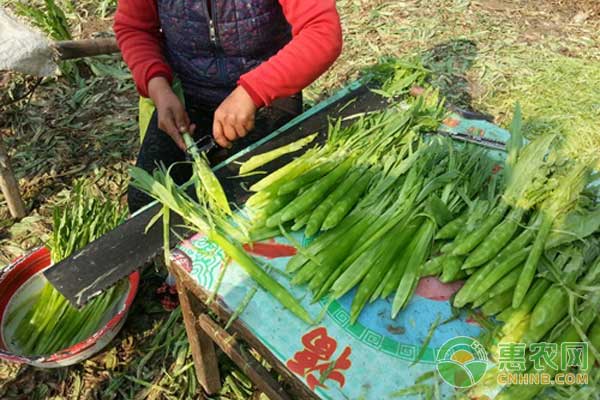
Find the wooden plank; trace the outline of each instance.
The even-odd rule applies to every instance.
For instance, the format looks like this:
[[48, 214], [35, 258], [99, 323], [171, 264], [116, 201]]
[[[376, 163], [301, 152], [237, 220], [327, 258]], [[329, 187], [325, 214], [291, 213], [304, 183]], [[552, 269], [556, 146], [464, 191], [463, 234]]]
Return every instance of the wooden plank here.
[[3, 145], [2, 140], [0, 140], [0, 188], [8, 205], [11, 216], [16, 219], [22, 219], [26, 214], [25, 207], [20, 194], [18, 184], [14, 176], [9, 157]]
[[[286, 390], [292, 397], [305, 400], [318, 399], [318, 396], [312, 391], [276, 357], [272, 353], [259, 339], [258, 340], [240, 320], [236, 320], [231, 324], [230, 331], [245, 342], [259, 353], [274, 369], [277, 373], [283, 377], [287, 385]], [[204, 290], [187, 274], [178, 266], [173, 262], [170, 269], [177, 278], [178, 282], [192, 295], [205, 305], [211, 294]], [[215, 314], [220, 321], [228, 321], [232, 313], [218, 295], [215, 300], [206, 307]]]
[[[85, 304], [89, 297], [98, 294], [98, 290], [104, 290], [119, 279], [127, 276], [133, 271], [152, 262], [153, 258], [161, 251], [163, 246], [162, 225], [160, 221], [154, 225], [145, 233], [148, 224], [156, 213], [161, 210], [161, 206], [157, 205], [144, 211], [95, 240], [82, 249], [74, 253], [51, 268], [44, 271], [45, 276], [55, 288], [61, 292], [72, 304], [78, 307]], [[178, 214], [172, 212], [170, 221], [172, 229], [180, 235], [186, 235], [187, 230], [181, 227], [182, 219]], [[171, 246], [178, 242], [177, 235], [170, 235]]]
[[66, 60], [100, 55], [116, 53], [120, 51], [116, 41], [114, 38], [101, 38], [97, 39], [90, 39], [54, 42], [52, 45], [56, 50], [58, 54], [58, 59], [62, 60]]
[[262, 365], [243, 348], [234, 336], [230, 335], [206, 314], [201, 314], [198, 318], [198, 325], [221, 349], [255, 384], [257, 388], [267, 395], [270, 400], [290, 400], [289, 396], [284, 390]]
[[221, 388], [221, 382], [218, 361], [212, 338], [206, 334], [204, 330], [200, 329], [196, 326], [197, 316], [202, 314], [202, 310], [190, 295], [183, 284], [178, 281], [177, 284], [178, 294], [187, 335], [190, 345], [195, 367], [196, 377], [206, 393], [210, 395], [216, 394]]

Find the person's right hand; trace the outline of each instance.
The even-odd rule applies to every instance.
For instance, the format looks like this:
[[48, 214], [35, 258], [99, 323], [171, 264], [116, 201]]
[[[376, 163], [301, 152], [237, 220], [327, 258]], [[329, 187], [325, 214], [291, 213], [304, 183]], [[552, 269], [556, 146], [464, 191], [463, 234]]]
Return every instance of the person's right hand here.
[[159, 76], [151, 79], [148, 84], [148, 92], [156, 107], [158, 119], [158, 127], [169, 135], [174, 140], [178, 147], [185, 151], [186, 147], [182, 137], [181, 133], [186, 132], [193, 134], [195, 127], [190, 120], [183, 104], [175, 94], [172, 89], [167, 79]]

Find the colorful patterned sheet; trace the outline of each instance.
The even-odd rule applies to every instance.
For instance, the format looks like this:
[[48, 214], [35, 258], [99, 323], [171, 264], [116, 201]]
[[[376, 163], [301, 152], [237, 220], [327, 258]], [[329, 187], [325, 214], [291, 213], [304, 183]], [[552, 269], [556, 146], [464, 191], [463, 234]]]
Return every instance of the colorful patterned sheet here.
[[[258, 288], [239, 318], [258, 339], [285, 365], [322, 399], [354, 399], [377, 400], [391, 398], [399, 391], [412, 386], [428, 373], [432, 376], [424, 383], [438, 383], [442, 398], [449, 398], [455, 389], [441, 381], [436, 373], [436, 356], [439, 349], [447, 340], [459, 336], [478, 337], [483, 330], [463, 312], [456, 319], [448, 300], [460, 287], [462, 283], [444, 284], [431, 277], [420, 280], [415, 295], [405, 310], [395, 319], [390, 318], [391, 305], [389, 300], [379, 300], [365, 307], [356, 324], [349, 324], [349, 312], [353, 291], [337, 301], [311, 304], [311, 294], [304, 287], [292, 287], [282, 272], [295, 250], [285, 238], [278, 237], [265, 242], [257, 243], [246, 251], [273, 266], [271, 275], [292, 292], [315, 319], [324, 310], [322, 321], [313, 326], [309, 326], [288, 312], [266, 292]], [[197, 235], [181, 243], [173, 252], [174, 262], [182, 268], [207, 292], [214, 292], [224, 264], [224, 254], [220, 249], [201, 236]], [[256, 284], [234, 262], [226, 267], [217, 293], [232, 311], [236, 309]], [[508, 133], [485, 121], [462, 120], [455, 115], [447, 121], [448, 129], [481, 130], [497, 139], [506, 140]], [[300, 233], [293, 238], [302, 244], [304, 239]]]

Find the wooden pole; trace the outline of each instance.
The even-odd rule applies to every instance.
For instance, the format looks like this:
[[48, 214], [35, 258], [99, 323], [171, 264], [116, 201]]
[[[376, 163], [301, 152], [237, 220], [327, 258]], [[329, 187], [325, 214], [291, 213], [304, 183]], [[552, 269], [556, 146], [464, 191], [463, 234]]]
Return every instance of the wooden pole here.
[[177, 272], [175, 272], [176, 267], [170, 266], [169, 271], [175, 276], [177, 289], [186, 331], [195, 367], [196, 376], [199, 382], [206, 393], [210, 395], [216, 394], [221, 388], [221, 383], [218, 365], [218, 360], [213, 342], [209, 336], [204, 332], [196, 327], [196, 317], [203, 312], [200, 307], [199, 300], [190, 295], [189, 291], [184, 287], [180, 280]]
[[53, 43], [53, 47], [57, 50], [59, 60], [65, 60], [86, 57], [107, 54], [116, 53], [120, 51], [114, 38], [102, 38], [100, 39], [90, 39], [66, 41], [61, 41]]
[[20, 219], [25, 216], [25, 209], [24, 204], [20, 195], [18, 185], [13, 173], [8, 155], [3, 145], [2, 140], [0, 140], [0, 188], [7, 202], [10, 213], [13, 218]]

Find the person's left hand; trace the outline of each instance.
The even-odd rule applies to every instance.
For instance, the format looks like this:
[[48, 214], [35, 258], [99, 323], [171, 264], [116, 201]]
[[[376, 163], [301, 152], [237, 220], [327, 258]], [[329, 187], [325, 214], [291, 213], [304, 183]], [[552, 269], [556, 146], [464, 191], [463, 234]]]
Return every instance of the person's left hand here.
[[230, 148], [233, 141], [245, 136], [254, 126], [255, 113], [257, 109], [251, 97], [242, 86], [238, 86], [219, 106], [214, 114], [213, 129], [213, 135], [215, 140], [221, 147]]

